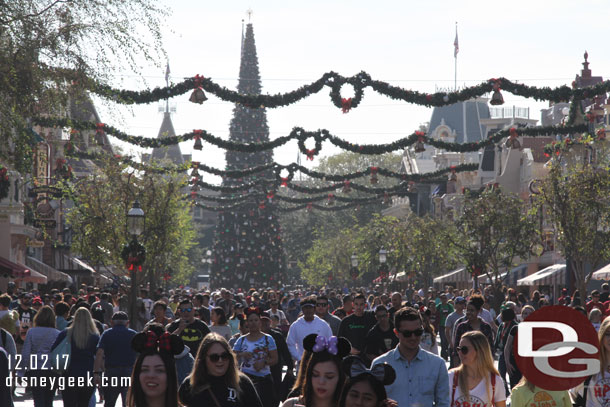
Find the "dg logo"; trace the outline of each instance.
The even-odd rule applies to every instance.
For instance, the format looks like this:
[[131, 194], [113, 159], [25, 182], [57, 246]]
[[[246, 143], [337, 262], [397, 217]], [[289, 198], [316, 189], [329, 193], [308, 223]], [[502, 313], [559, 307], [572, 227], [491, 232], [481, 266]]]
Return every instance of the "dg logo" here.
[[547, 306], [541, 308], [533, 313], [523, 322], [519, 324], [513, 350], [518, 368], [529, 381], [541, 388], [554, 391], [567, 390], [580, 384], [589, 376], [596, 374], [600, 371], [599, 350], [599, 342], [597, 332], [586, 316], [580, 312], [566, 306]]

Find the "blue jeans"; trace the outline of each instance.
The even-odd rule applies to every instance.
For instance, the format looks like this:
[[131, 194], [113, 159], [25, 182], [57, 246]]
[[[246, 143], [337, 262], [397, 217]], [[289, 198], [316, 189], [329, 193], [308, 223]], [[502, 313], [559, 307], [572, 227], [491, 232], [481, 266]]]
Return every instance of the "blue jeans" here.
[[[126, 405], [126, 398], [128, 387], [109, 387], [103, 387], [104, 401], [104, 407], [114, 407], [119, 395], [121, 395], [122, 402], [122, 406], [125, 407]], [[107, 379], [108, 383], [111, 383], [113, 377], [116, 377], [118, 384], [122, 382], [121, 377], [130, 377], [132, 372], [132, 368], [121, 367], [119, 368], [107, 368], [104, 375]]]

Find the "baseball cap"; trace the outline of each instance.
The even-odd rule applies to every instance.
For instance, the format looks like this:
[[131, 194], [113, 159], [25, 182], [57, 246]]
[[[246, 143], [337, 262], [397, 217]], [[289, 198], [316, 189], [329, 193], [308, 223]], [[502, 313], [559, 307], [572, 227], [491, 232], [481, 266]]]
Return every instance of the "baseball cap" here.
[[464, 298], [465, 297], [459, 296], [457, 297], [455, 297], [454, 302], [466, 302]]
[[38, 296], [34, 298], [33, 297], [32, 304], [37, 304], [35, 303], [42, 304], [42, 299]]

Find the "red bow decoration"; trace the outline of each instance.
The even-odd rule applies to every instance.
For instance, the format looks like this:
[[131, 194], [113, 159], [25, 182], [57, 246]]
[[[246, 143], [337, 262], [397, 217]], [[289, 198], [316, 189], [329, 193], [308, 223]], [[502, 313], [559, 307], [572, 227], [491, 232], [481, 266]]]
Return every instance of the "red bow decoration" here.
[[605, 140], [606, 133], [604, 128], [600, 128], [599, 130], [598, 128], [596, 135], [597, 135], [599, 140]]
[[274, 197], [274, 193], [275, 192], [271, 191], [267, 194], [267, 199], [272, 200]]
[[96, 128], [96, 133], [99, 135], [103, 134], [104, 128], [105, 125], [102, 123], [97, 123]]
[[596, 117], [594, 113], [590, 112], [586, 114], [586, 117], [589, 122], [592, 123], [594, 122]]
[[307, 160], [309, 160], [313, 161], [314, 155], [316, 154], [316, 150], [314, 149], [308, 149], [307, 152]]
[[416, 131], [415, 134], [418, 138], [419, 143], [420, 142], [423, 142], [423, 138], [425, 135], [425, 133], [421, 131]]
[[497, 79], [494, 78], [492, 79], [493, 83], [493, 90], [495, 91], [499, 91], [501, 90], [500, 85], [501, 87], [501, 81]]
[[1, 170], [0, 168], [0, 177], [3, 181], [7, 181], [8, 179], [7, 170], [6, 168], [2, 168]]
[[192, 200], [193, 199], [195, 199], [197, 195], [197, 191], [196, 190], [192, 190], [191, 193]]
[[310, 201], [308, 204], [307, 202], [306, 210], [310, 212], [313, 209], [313, 205]]
[[341, 99], [342, 111], [344, 114], [348, 112], [351, 108], [352, 98], [343, 98]]
[[168, 332], [164, 332], [161, 336], [157, 336], [153, 331], [147, 331], [146, 341], [143, 348], [147, 349], [156, 350], [162, 351], [171, 352], [171, 346], [170, 335]]
[[289, 177], [281, 177], [281, 187], [287, 187], [288, 185], [287, 183], [289, 179], [287, 178]]
[[343, 192], [346, 193], [350, 193], [351, 191], [351, 185], [350, 187], [351, 182], [347, 180], [345, 182], [344, 180]]
[[518, 137], [518, 134], [515, 128], [513, 127], [511, 127], [509, 131], [510, 137], [511, 138], [515, 139], [514, 138]]
[[[135, 257], [132, 257], [128, 258], [128, 270], [130, 271], [132, 271], [136, 268], [135, 263], [139, 262], [139, 258]], [[137, 266], [137, 271], [142, 271], [142, 266], [140, 265]]]
[[451, 169], [451, 173], [454, 174], [456, 173], [456, 168], [455, 166], [451, 166], [450, 169]]
[[371, 176], [370, 180], [371, 184], [376, 184], [378, 181], [377, 173], [378, 171], [378, 167], [370, 167], [371, 175]]
[[259, 209], [265, 209], [265, 207], [266, 207], [264, 202], [261, 202], [259, 205]]
[[59, 157], [56, 161], [56, 168], [58, 169], [64, 166], [66, 163], [67, 162], [66, 159], [60, 158]]
[[202, 87], [202, 83], [204, 79], [204, 77], [199, 75], [200, 74], [196, 74], [194, 78], [194, 88], [198, 89]]

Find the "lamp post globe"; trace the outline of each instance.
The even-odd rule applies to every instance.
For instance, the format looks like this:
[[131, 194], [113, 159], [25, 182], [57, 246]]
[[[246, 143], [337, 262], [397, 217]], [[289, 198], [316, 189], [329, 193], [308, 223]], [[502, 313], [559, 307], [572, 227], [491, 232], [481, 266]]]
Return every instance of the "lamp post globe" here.
[[354, 252], [350, 258], [352, 267], [358, 267], [359, 261], [358, 263], [358, 258]]
[[382, 247], [379, 252], [379, 262], [382, 264], [386, 263], [387, 259], [387, 250], [386, 250]]
[[128, 212], [127, 216], [127, 220], [128, 232], [133, 236], [137, 236], [141, 235], [144, 229], [144, 212], [142, 209], [138, 200], [136, 200], [131, 208]]

